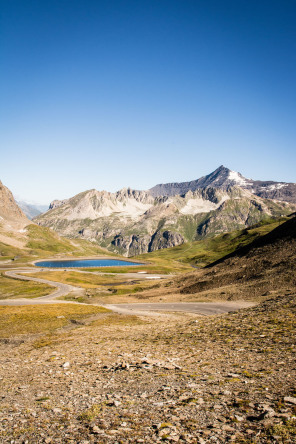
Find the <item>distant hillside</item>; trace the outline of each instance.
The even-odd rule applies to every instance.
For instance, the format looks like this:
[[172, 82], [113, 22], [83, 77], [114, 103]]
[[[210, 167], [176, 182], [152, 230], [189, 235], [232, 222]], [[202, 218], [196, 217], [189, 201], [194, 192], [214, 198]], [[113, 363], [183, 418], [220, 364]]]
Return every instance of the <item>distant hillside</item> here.
[[47, 211], [48, 210], [48, 206], [44, 205], [36, 205], [30, 204], [26, 202], [22, 201], [16, 201], [18, 205], [27, 217], [31, 220], [35, 217]]
[[196, 298], [198, 295], [230, 299], [246, 299], [267, 298], [271, 295], [294, 291], [296, 283], [295, 269], [296, 265], [296, 217], [294, 216], [264, 236], [260, 237], [250, 244], [241, 248], [212, 264], [206, 269], [200, 270], [180, 279], [177, 285], [181, 294], [194, 294]]
[[84, 240], [75, 240], [75, 242], [61, 237], [49, 228], [40, 227], [29, 220], [18, 206], [10, 190], [0, 182], [0, 260], [6, 260], [18, 257], [20, 261], [34, 258], [59, 254], [66, 254], [75, 256], [107, 254], [107, 251], [101, 249], [98, 245], [94, 245]]
[[227, 232], [248, 227], [264, 220], [289, 214], [296, 209], [296, 204], [263, 199], [255, 195], [248, 190], [237, 187], [228, 186], [224, 188], [218, 188], [208, 187], [190, 191], [183, 195], [153, 197], [149, 192], [124, 189], [115, 193], [93, 190], [86, 191], [64, 201], [54, 201], [51, 205], [50, 210], [34, 219], [40, 225], [50, 227], [61, 235], [71, 238], [80, 238], [90, 240], [95, 242], [111, 251], [115, 251], [126, 256], [132, 256], [170, 247]]
[[236, 254], [236, 251], [244, 246], [251, 244], [254, 240], [260, 238], [274, 229], [287, 220], [287, 217], [263, 222], [251, 227], [233, 231], [215, 236], [206, 238], [196, 241], [171, 248], [158, 250], [148, 254], [139, 255], [138, 260], [151, 261], [159, 266], [170, 265], [173, 269], [173, 264], [179, 263], [183, 265], [189, 264], [197, 268], [201, 268], [205, 266], [210, 265], [219, 260], [224, 260], [227, 254]]

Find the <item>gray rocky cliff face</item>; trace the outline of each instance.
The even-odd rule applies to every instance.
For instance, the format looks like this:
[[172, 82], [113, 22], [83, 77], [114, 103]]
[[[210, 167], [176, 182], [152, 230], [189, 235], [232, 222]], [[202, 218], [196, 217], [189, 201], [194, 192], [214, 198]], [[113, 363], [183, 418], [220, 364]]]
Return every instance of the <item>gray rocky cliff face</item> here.
[[49, 206], [49, 210], [61, 207], [62, 206], [68, 202], [68, 200], [55, 200], [51, 202]]
[[129, 188], [124, 188], [115, 193], [115, 199], [118, 201], [123, 201], [132, 198], [139, 202], [153, 204], [154, 200], [151, 196], [151, 194], [147, 191], [133, 190]]
[[153, 238], [152, 237], [148, 249], [149, 247], [148, 252], [150, 252], [166, 248], [169, 248], [183, 244], [185, 241], [184, 237], [179, 233], [167, 230], [163, 232], [157, 232]]
[[179, 233], [172, 232], [167, 230], [168, 231], [160, 232], [158, 231], [151, 236], [147, 235], [143, 236], [136, 235], [126, 236], [120, 235], [116, 235], [112, 243], [115, 247], [121, 250], [125, 251], [127, 256], [134, 256], [154, 251], [161, 249], [168, 248], [183, 244], [185, 240], [183, 236]]

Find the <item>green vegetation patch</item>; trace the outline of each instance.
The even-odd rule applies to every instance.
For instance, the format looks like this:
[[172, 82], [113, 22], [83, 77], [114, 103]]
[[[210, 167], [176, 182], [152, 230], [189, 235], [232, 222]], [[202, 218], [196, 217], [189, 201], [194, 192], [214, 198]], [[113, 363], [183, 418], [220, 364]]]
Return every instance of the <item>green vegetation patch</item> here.
[[18, 248], [0, 242], [0, 261], [3, 260], [11, 259], [15, 257], [20, 257], [25, 255], [25, 252], [22, 250]]
[[17, 298], [34, 298], [42, 296], [49, 294], [55, 290], [54, 287], [45, 284], [39, 283], [32, 281], [21, 280], [10, 277], [3, 274], [5, 273], [0, 273], [0, 299]]
[[36, 255], [40, 257], [46, 257], [51, 256], [54, 254], [59, 254], [63, 253], [70, 257], [89, 256], [112, 256], [113, 254], [101, 248], [97, 245], [82, 239], [75, 239], [71, 240], [60, 236], [49, 228], [32, 224], [26, 227], [28, 237], [28, 241], [26, 247], [30, 250], [25, 254], [32, 256]]
[[49, 228], [41, 227], [37, 225], [32, 224], [26, 227], [29, 239], [27, 244], [27, 248], [34, 250], [38, 250], [45, 251], [53, 253], [64, 253], [71, 252], [75, 249], [69, 240], [61, 238], [51, 230]]

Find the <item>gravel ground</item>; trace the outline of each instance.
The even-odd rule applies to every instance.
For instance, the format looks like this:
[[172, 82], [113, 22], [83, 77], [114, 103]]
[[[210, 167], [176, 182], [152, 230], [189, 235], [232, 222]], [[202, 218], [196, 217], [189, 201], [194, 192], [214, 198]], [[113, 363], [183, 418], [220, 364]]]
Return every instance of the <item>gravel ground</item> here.
[[239, 312], [207, 317], [184, 313], [151, 318], [114, 314], [108, 314], [88, 325], [77, 324], [76, 329], [63, 329], [49, 336], [13, 337], [1, 340], [1, 366], [0, 370], [1, 388], [1, 420], [0, 437], [1, 443], [148, 443], [161, 442], [208, 443], [295, 443], [296, 434], [295, 333], [295, 294], [289, 293], [268, 300], [255, 307], [244, 309]]

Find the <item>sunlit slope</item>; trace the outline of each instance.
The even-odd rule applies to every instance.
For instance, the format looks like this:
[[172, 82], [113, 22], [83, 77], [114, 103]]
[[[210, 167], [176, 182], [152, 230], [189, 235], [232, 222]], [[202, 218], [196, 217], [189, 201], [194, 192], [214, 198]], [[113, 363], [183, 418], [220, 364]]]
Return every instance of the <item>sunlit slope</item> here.
[[174, 264], [181, 263], [188, 269], [191, 269], [191, 266], [203, 267], [219, 259], [245, 245], [248, 245], [256, 239], [268, 233], [288, 219], [286, 218], [281, 218], [276, 220], [270, 220], [263, 223], [246, 229], [234, 231], [198, 241], [181, 245], [173, 248], [165, 249], [142, 255], [137, 256], [137, 260], [145, 260], [162, 266], [170, 264], [173, 271]]
[[285, 294], [295, 293], [296, 241], [296, 217], [292, 217], [263, 236], [258, 237], [251, 244], [242, 246], [235, 251], [225, 256], [205, 269], [199, 270], [180, 278], [177, 284], [178, 289], [181, 294], [208, 295], [215, 292], [227, 299], [249, 298], [258, 300], [277, 294], [281, 297]]
[[[19, 248], [0, 241], [0, 263], [2, 261], [14, 259], [15, 263], [20, 262], [24, 262], [42, 257], [65, 256], [98, 256], [113, 255], [113, 254], [88, 241], [78, 239], [74, 241], [62, 237], [50, 229], [45, 227], [41, 227], [34, 224], [30, 224], [24, 229], [22, 234], [23, 244], [23, 248]], [[10, 238], [13, 242], [13, 233], [10, 233]]]

